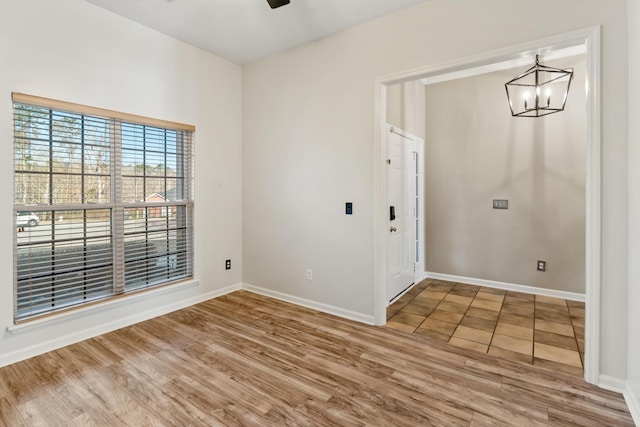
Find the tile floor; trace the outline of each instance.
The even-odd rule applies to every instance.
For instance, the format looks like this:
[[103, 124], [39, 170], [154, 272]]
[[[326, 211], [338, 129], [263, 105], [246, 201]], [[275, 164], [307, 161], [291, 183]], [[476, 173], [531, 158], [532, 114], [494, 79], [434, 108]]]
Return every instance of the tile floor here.
[[523, 293], [430, 279], [421, 282], [387, 308], [387, 327], [407, 331], [443, 341], [456, 346], [486, 353], [502, 358], [560, 370], [582, 376], [584, 353], [584, 303]]

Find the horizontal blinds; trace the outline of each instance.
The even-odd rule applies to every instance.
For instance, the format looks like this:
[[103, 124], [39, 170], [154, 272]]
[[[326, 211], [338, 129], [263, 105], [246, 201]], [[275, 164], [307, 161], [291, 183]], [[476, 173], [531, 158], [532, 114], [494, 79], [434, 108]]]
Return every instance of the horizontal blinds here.
[[18, 321], [122, 294], [187, 278], [193, 276], [192, 179], [192, 132], [124, 121], [119, 117], [101, 116], [75, 111], [53, 109], [50, 103], [43, 106], [15, 102], [14, 107], [14, 168], [15, 255], [14, 259], [15, 293], [14, 318]]
[[[113, 258], [110, 210], [91, 211], [87, 210], [60, 211], [50, 210], [27, 214], [39, 217], [41, 222], [33, 227], [25, 226], [23, 231], [17, 231], [16, 260], [17, 265], [16, 286], [16, 318], [20, 319], [103, 298], [112, 294], [113, 286]], [[25, 215], [26, 211], [19, 211], [17, 215]]]
[[[125, 220], [124, 247], [124, 256], [125, 290], [133, 290], [143, 288], [188, 277], [192, 275], [191, 248], [192, 235], [188, 220], [187, 205], [172, 205], [160, 208], [127, 209], [123, 212], [129, 218]], [[137, 217], [144, 218], [139, 221]]]
[[14, 116], [14, 127], [15, 203], [26, 205], [50, 205], [95, 203], [110, 203], [111, 136], [109, 119], [53, 110], [25, 105], [16, 105]]
[[124, 291], [130, 291], [192, 276], [191, 178], [191, 134], [173, 130], [121, 122], [118, 148], [121, 158], [120, 167], [122, 201], [128, 204], [123, 210], [123, 235], [124, 243], [120, 248], [124, 262]]

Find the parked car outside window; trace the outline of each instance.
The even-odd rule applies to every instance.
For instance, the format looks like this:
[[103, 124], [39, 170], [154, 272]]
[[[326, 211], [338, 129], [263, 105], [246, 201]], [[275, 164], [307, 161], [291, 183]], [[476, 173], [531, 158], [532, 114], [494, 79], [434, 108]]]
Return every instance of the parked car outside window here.
[[30, 227], [34, 227], [38, 225], [40, 221], [39, 217], [32, 212], [17, 212], [17, 227], [24, 227], [26, 226]]

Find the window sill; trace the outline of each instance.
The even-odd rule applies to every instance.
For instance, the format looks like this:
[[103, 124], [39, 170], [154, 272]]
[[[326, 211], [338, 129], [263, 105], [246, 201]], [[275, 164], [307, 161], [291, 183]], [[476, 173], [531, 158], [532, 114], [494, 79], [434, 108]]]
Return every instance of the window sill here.
[[79, 307], [62, 312], [31, 320], [27, 320], [22, 323], [7, 326], [6, 331], [12, 335], [64, 322], [88, 314], [95, 314], [107, 310], [125, 302], [137, 302], [138, 300], [151, 298], [165, 294], [197, 286], [199, 286], [199, 280], [194, 278], [173, 284], [150, 289], [99, 302], [83, 307]]

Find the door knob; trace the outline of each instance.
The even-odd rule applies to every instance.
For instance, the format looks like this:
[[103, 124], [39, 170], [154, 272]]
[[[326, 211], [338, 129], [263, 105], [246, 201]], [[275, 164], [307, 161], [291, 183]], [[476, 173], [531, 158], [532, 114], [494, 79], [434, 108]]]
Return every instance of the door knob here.
[[390, 227], [390, 232], [396, 232], [397, 230], [397, 228], [393, 226]]

